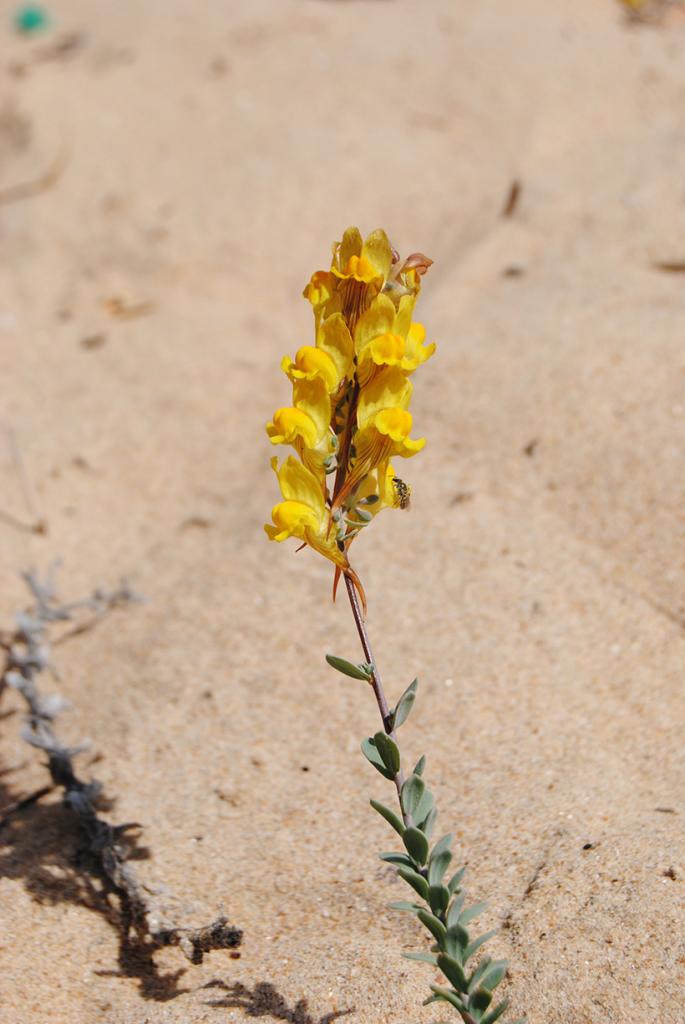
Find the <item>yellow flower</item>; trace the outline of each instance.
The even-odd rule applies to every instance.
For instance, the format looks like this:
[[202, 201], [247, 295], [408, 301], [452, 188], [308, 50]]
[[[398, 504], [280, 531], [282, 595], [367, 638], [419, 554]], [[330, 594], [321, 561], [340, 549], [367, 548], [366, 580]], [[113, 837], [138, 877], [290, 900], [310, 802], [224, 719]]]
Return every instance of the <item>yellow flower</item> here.
[[365, 387], [376, 372], [377, 367], [396, 366], [407, 373], [411, 373], [434, 353], [436, 344], [424, 345], [425, 331], [422, 325], [410, 321], [416, 297], [407, 295], [401, 297], [397, 309], [388, 295], [378, 295], [360, 318], [355, 329], [355, 348], [358, 358], [358, 380], [361, 387]]
[[303, 346], [298, 350], [294, 361], [284, 356], [281, 365], [284, 372], [294, 382], [300, 379], [310, 380], [321, 379], [325, 385], [328, 393], [335, 391], [339, 383], [339, 378], [336, 366], [332, 358], [324, 351], [313, 346]]
[[320, 476], [325, 476], [324, 462], [330, 456], [332, 436], [330, 432], [331, 412], [331, 402], [325, 384], [320, 378], [308, 379], [296, 379], [293, 389], [294, 406], [280, 408], [275, 413], [272, 421], [267, 424], [266, 430], [272, 444], [291, 444], [309, 468]]
[[422, 279], [432, 262], [419, 252], [403, 260], [393, 250], [384, 231], [376, 230], [364, 240], [357, 227], [350, 227], [334, 245], [330, 269], [315, 272], [303, 292], [314, 310], [314, 342], [300, 347], [294, 358], [284, 356], [280, 365], [294, 387], [292, 405], [278, 409], [266, 430], [273, 444], [292, 444], [300, 458], [289, 457], [277, 472], [284, 500], [275, 506], [266, 533], [277, 542], [295, 536], [336, 564], [335, 584], [343, 572], [359, 586], [345, 555], [350, 543], [384, 507], [408, 508], [410, 488], [396, 475], [390, 460], [396, 457], [410, 457], [422, 449], [426, 440], [411, 438], [412, 418], [409, 407], [413, 389], [409, 376], [434, 354], [435, 344], [426, 344], [424, 327], [412, 319]]
[[363, 604], [365, 604], [363, 590], [356, 575], [350, 567], [346, 554], [337, 544], [337, 528], [326, 505], [320, 482], [311, 471], [293, 456], [289, 456], [279, 468], [278, 459], [275, 455], [270, 463], [276, 473], [284, 500], [273, 507], [272, 512], [273, 524], [265, 524], [264, 529], [271, 540], [282, 542], [291, 537], [301, 540], [335, 564], [337, 568], [352, 579], [359, 592]]
[[338, 391], [341, 384], [346, 378], [353, 363], [354, 347], [349, 330], [341, 314], [336, 312], [324, 320], [317, 332], [316, 346], [304, 346], [299, 349], [294, 361], [284, 355], [280, 366], [295, 385], [298, 380], [322, 380], [328, 393], [333, 394]]
[[372, 300], [383, 288], [390, 274], [393, 263], [393, 252], [385, 232], [379, 228], [363, 240], [358, 228], [352, 227], [345, 231], [342, 241], [334, 244], [330, 271], [317, 271], [303, 291], [314, 308], [316, 329], [324, 316], [339, 311], [352, 332], [357, 320]]
[[360, 393], [357, 409], [357, 430], [353, 435], [352, 443], [354, 454], [344, 481], [333, 502], [333, 508], [339, 507], [354, 492], [366, 475], [377, 467], [385, 468], [385, 464], [392, 456], [410, 457], [425, 447], [425, 439], [413, 439], [409, 436], [412, 428], [412, 417], [408, 407], [413, 389], [412, 384], [397, 367], [384, 368]]

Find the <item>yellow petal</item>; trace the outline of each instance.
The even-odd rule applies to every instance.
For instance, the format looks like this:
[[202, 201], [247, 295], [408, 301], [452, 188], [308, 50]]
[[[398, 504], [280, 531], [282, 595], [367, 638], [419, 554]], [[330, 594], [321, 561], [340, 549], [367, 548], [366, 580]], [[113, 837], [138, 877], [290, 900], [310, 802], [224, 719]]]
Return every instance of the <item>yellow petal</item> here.
[[315, 309], [324, 304], [331, 296], [333, 291], [333, 287], [331, 275], [329, 271], [320, 270], [314, 273], [303, 291], [304, 298], [305, 296]]
[[372, 340], [365, 350], [368, 357], [377, 365], [386, 365], [390, 366], [402, 364], [404, 369], [405, 342], [403, 338], [397, 334], [387, 333], [378, 336]]
[[360, 354], [373, 338], [381, 334], [389, 333], [394, 330], [395, 318], [395, 308], [390, 298], [380, 293], [372, 302], [359, 318], [354, 333], [356, 353]]
[[373, 267], [376, 275], [382, 277], [384, 281], [388, 278], [392, 262], [392, 249], [385, 231], [377, 229], [368, 236], [364, 243], [362, 250], [362, 256], [366, 258]]
[[434, 354], [436, 347], [435, 342], [428, 345], [424, 345], [425, 337], [425, 328], [420, 323], [412, 323], [408, 333], [405, 349], [405, 356], [401, 362], [401, 368], [410, 373]]
[[317, 527], [318, 523], [316, 512], [306, 504], [296, 501], [287, 500], [276, 505], [272, 510], [272, 518], [275, 526], [264, 526], [271, 539], [281, 542], [290, 536], [304, 538], [306, 528]]
[[315, 475], [298, 460], [293, 456], [289, 456], [283, 463], [278, 471], [279, 484], [284, 500], [292, 502], [300, 502], [312, 509], [315, 514], [316, 522], [322, 523], [327, 515], [323, 495], [321, 484]]
[[357, 416], [358, 426], [363, 429], [372, 419], [378, 413], [385, 409], [395, 408], [407, 409], [410, 401], [413, 388], [411, 383], [397, 367], [388, 367], [379, 372], [368, 385], [361, 390], [358, 405]]
[[397, 311], [395, 325], [395, 331], [406, 338], [408, 336], [411, 326], [411, 320], [416, 301], [415, 295], [403, 295], [400, 299]]
[[343, 233], [343, 238], [337, 247], [338, 269], [344, 271], [352, 257], [359, 257], [362, 253], [362, 237], [358, 227], [350, 227]]
[[294, 444], [298, 439], [302, 439], [306, 446], [312, 448], [318, 443], [319, 437], [317, 425], [309, 415], [300, 409], [291, 407], [285, 407], [276, 411], [272, 422], [267, 425], [267, 433], [273, 444]]
[[293, 401], [297, 410], [306, 414], [315, 426], [314, 442], [307, 441], [308, 447], [314, 448], [327, 434], [330, 426], [331, 416], [331, 403], [327, 388], [320, 378], [312, 380], [301, 379], [294, 382], [293, 389]]
[[325, 319], [321, 325], [317, 342], [317, 347], [327, 354], [335, 364], [338, 376], [338, 382], [345, 378], [353, 361], [354, 348], [349, 329], [341, 313], [335, 313]]
[[352, 278], [358, 282], [368, 284], [376, 280], [382, 280], [381, 276], [378, 272], [374, 264], [365, 256], [360, 256], [352, 255], [347, 262], [343, 264], [341, 270], [334, 267], [332, 269], [332, 274], [340, 278]]
[[294, 361], [285, 356], [281, 364], [284, 371], [292, 381], [300, 379], [310, 380], [321, 379], [329, 393], [336, 390], [339, 379], [335, 362], [327, 353], [314, 346], [303, 346], [298, 351]]
[[388, 436], [394, 441], [399, 442], [403, 442], [408, 438], [411, 431], [412, 423], [412, 416], [409, 412], [399, 408], [385, 409], [377, 414], [374, 419], [374, 425], [380, 433]]
[[408, 438], [396, 446], [395, 445], [394, 453], [402, 457], [407, 458], [416, 454], [424, 448], [427, 440], [424, 438], [414, 439]]

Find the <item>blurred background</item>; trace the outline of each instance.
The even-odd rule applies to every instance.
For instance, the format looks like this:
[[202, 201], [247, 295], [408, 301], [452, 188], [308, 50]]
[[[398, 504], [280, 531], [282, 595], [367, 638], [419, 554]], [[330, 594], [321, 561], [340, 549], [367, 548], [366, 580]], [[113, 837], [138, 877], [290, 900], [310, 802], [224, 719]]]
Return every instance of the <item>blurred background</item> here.
[[[312, 339], [312, 319], [301, 289], [348, 224], [385, 229], [401, 254], [421, 250], [433, 259], [417, 312], [439, 350], [418, 379], [412, 411], [427, 450], [405, 467], [413, 508], [383, 517], [354, 548], [370, 602], [369, 623], [392, 698], [418, 673], [423, 686], [412, 723], [417, 755], [427, 749], [445, 831], [455, 822], [474, 897], [488, 893], [500, 954], [512, 958], [511, 999], [533, 1024], [682, 1024], [683, 744], [685, 449], [685, 20], [681, 4], [609, 0], [255, 0], [245, 5], [223, 0], [58, 0], [30, 7], [1, 1], [0, 12], [0, 609], [6, 626], [26, 598], [16, 571], [62, 559], [59, 583], [67, 596], [127, 576], [148, 601], [59, 650], [60, 690], [74, 705], [64, 727], [75, 741], [87, 734], [102, 758], [96, 772], [116, 801], [116, 819], [141, 821], [152, 856], [139, 870], [174, 893], [176, 914], [198, 925], [225, 907], [247, 935], [239, 963], [217, 953], [170, 992], [119, 962], [116, 931], [68, 888], [78, 839], [64, 853], [59, 803], [45, 828], [38, 808], [0, 836], [1, 993], [8, 1022], [92, 1022], [241, 1021], [255, 1005], [230, 986], [272, 984], [282, 996], [281, 1019], [311, 1024], [344, 1009], [363, 1024], [434, 1019], [421, 1005], [431, 969], [400, 960], [400, 951], [417, 947], [412, 921], [395, 920], [383, 906], [400, 895], [375, 858], [388, 838], [365, 802], [382, 795], [358, 753], [358, 741], [377, 726], [367, 694], [329, 677], [322, 654], [357, 651], [347, 608], [330, 604], [330, 571], [314, 554], [268, 544], [261, 528], [278, 496], [263, 425], [290, 394], [279, 360]], [[43, 777], [19, 738], [18, 702], [0, 722], [0, 758], [19, 794]], [[171, 950], [159, 960], [171, 974], [181, 966]], [[304, 997], [311, 1019], [293, 1009]]]

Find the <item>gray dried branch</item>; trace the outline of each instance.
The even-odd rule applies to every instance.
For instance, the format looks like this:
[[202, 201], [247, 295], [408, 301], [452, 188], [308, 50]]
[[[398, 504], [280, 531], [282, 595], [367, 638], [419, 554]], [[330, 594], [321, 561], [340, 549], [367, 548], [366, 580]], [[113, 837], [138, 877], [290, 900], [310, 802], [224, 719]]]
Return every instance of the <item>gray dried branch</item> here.
[[[0, 642], [7, 652], [0, 682], [0, 694], [9, 685], [23, 697], [29, 714], [21, 736], [32, 746], [45, 752], [52, 783], [63, 790], [63, 803], [75, 817], [87, 837], [89, 851], [94, 857], [110, 889], [119, 899], [126, 930], [124, 940], [129, 942], [131, 932], [147, 952], [165, 946], [178, 946], [189, 961], [197, 965], [209, 951], [237, 947], [241, 942], [243, 933], [222, 916], [208, 926], [195, 929], [175, 927], [164, 920], [127, 860], [130, 853], [129, 833], [140, 828], [136, 823], [113, 825], [98, 816], [97, 805], [102, 798], [101, 787], [97, 781], [86, 782], [75, 773], [74, 759], [86, 746], [67, 747], [57, 736], [53, 724], [66, 702], [58, 695], [44, 696], [39, 689], [36, 676], [51, 666], [51, 645], [90, 628], [113, 608], [140, 600], [126, 582], [113, 591], [97, 589], [86, 599], [70, 603], [60, 602], [54, 589], [54, 565], [43, 581], [33, 571], [22, 574], [34, 601], [29, 609], [17, 614], [15, 630]], [[89, 614], [52, 643], [48, 631], [56, 623], [72, 622], [84, 611]]]

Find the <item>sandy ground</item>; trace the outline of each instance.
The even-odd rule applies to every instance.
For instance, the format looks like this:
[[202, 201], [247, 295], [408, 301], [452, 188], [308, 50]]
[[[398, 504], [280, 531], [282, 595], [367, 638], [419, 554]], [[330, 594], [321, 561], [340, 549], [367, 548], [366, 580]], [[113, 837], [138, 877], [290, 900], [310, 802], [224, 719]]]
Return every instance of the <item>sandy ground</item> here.
[[[70, 743], [87, 736], [102, 758], [92, 769], [115, 800], [111, 820], [142, 822], [150, 858], [137, 866], [183, 924], [200, 925], [223, 911], [246, 932], [239, 961], [220, 951], [192, 969], [175, 949], [157, 955], [157, 975], [120, 960], [117, 927], [83, 902], [78, 839], [56, 797], [19, 814], [0, 834], [0, 1019], [8, 1024], [220, 1024], [260, 1016], [314, 1024], [343, 1009], [359, 1024], [433, 1021], [434, 1008], [420, 1009], [432, 969], [399, 957], [422, 942], [414, 921], [384, 910], [405, 893], [375, 856], [393, 841], [366, 801], [390, 795], [358, 753], [359, 739], [377, 728], [375, 707], [363, 686], [334, 676], [322, 661], [326, 650], [357, 656], [349, 609], [330, 604], [330, 571], [321, 558], [268, 544], [261, 529], [276, 495], [263, 423], [288, 394], [279, 358], [311, 338], [311, 317], [300, 289], [347, 224], [386, 228], [400, 251], [425, 250], [436, 262], [424, 286], [420, 313], [440, 351], [416, 380], [415, 419], [429, 446], [404, 474], [415, 490], [411, 512], [384, 515], [354, 550], [370, 601], [369, 624], [392, 698], [418, 673], [423, 689], [403, 741], [411, 756], [425, 751], [445, 830], [454, 826], [474, 897], [492, 900], [484, 924], [504, 926], [491, 951], [510, 958], [512, 1007], [535, 1024], [683, 1024], [685, 554], [685, 277], [654, 264], [685, 259], [685, 27], [629, 27], [616, 4], [597, 0], [425, 0], [254, 0], [249, 4], [64, 0], [52, 5], [53, 29], [27, 40], [12, 32], [12, 4], [0, 3], [0, 190], [41, 175], [57, 161], [56, 181], [31, 199], [0, 192], [0, 354], [2, 426], [13, 431], [49, 527], [45, 536], [20, 530], [7, 519], [28, 514], [4, 433], [0, 441], [0, 613], [5, 627], [26, 599], [16, 570], [62, 558], [61, 587], [67, 598], [126, 575], [148, 599], [59, 648], [60, 692], [74, 704], [59, 726]], [[45, 779], [39, 758], [19, 740], [19, 701], [3, 697], [0, 739], [2, 802], [24, 795]], [[513, 217], [500, 216], [513, 179], [523, 184]], [[150, 306], [126, 319], [111, 301]]]

